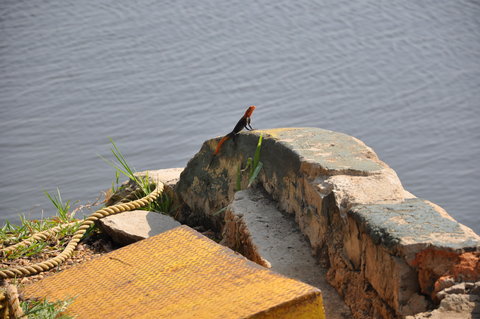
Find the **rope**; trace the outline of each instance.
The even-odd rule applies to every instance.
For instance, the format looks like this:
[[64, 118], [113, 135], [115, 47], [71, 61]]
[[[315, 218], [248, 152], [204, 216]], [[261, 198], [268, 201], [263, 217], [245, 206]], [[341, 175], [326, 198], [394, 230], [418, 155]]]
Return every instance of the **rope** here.
[[21, 247], [24, 247], [29, 245], [35, 241], [41, 240], [45, 240], [53, 235], [58, 232], [65, 228], [75, 225], [78, 222], [70, 222], [72, 223], [62, 224], [57, 226], [46, 230], [41, 232], [36, 233], [32, 236], [20, 242], [5, 248], [0, 249], [0, 253], [5, 254], [6, 254], [17, 249]]
[[[155, 200], [162, 192], [164, 188], [164, 184], [158, 181], [156, 183], [156, 188], [149, 194], [140, 199], [107, 207], [96, 211], [87, 218], [83, 220], [70, 241], [62, 252], [57, 256], [42, 262], [28, 266], [0, 270], [0, 279], [4, 279], [11, 278], [29, 276], [51, 269], [61, 264], [72, 255], [75, 248], [87, 230], [95, 221], [104, 217], [122, 212], [133, 210], [145, 206]], [[45, 238], [52, 234], [50, 230], [35, 234], [34, 236], [15, 245], [16, 248], [30, 244], [33, 237], [40, 236], [37, 238], [41, 239]], [[11, 246], [0, 250], [0, 252], [12, 251]]]
[[8, 307], [8, 311], [6, 306], [5, 313], [4, 312], [5, 317], [7, 315], [11, 318], [21, 318], [24, 314], [23, 310], [20, 305], [18, 291], [16, 286], [5, 282], [4, 283], [5, 294], [4, 299], [7, 299]]
[[3, 289], [0, 289], [0, 319], [6, 318], [8, 316], [8, 312], [7, 307], [8, 309], [8, 304], [6, 298], [5, 293]]

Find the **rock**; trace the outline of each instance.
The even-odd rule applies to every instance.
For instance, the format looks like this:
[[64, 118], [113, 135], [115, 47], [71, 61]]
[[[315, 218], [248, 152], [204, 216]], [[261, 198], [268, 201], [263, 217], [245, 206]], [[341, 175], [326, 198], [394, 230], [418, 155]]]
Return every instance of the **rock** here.
[[134, 210], [106, 217], [97, 221], [103, 231], [112, 238], [112, 240], [121, 245], [127, 245], [140, 240], [156, 235], [173, 228], [180, 226], [181, 224], [169, 216], [160, 213], [141, 210]]
[[406, 313], [409, 313], [414, 314], [424, 310], [425, 309], [427, 309], [429, 304], [425, 297], [425, 296], [415, 293], [408, 300], [406, 305], [402, 306], [402, 310]]
[[[140, 210], [136, 210], [110, 216], [102, 219], [97, 222], [104, 231], [116, 242], [123, 245], [129, 244], [149, 237], [178, 226], [182, 225], [169, 216], [163, 215], [159, 213]], [[173, 189], [179, 178], [183, 168], [169, 168], [171, 169], [150, 170], [136, 173], [135, 175], [140, 177], [147, 176], [153, 182], [158, 180], [164, 183], [164, 192], [173, 197]], [[129, 179], [120, 187], [118, 191], [107, 200], [107, 206], [117, 204], [123, 201], [134, 192], [139, 189], [135, 181]], [[131, 200], [137, 199], [134, 197], [128, 199]]]
[[460, 283], [446, 289], [443, 291], [447, 294], [465, 294], [466, 292], [466, 283]]
[[457, 281], [476, 281], [480, 280], [480, 252], [467, 252], [459, 255], [459, 261], [452, 268], [452, 274]]
[[[168, 169], [152, 170], [142, 171], [134, 174], [139, 177], [148, 176], [152, 182], [158, 180], [164, 183], [164, 191], [168, 193], [172, 193], [172, 191], [178, 181], [183, 168], [170, 168]], [[107, 207], [118, 203], [125, 199], [131, 193], [138, 189], [138, 186], [134, 180], [128, 180], [121, 185], [118, 190], [107, 199], [106, 203]]]
[[448, 287], [438, 292], [437, 297], [441, 301], [439, 307], [432, 311], [424, 312], [408, 318], [410, 319], [437, 318], [468, 318], [480, 318], [480, 296], [474, 292], [476, 292], [477, 283], [467, 282], [462, 282]]
[[480, 297], [475, 295], [463, 294], [447, 294], [445, 298], [441, 302], [439, 307], [435, 310], [421, 313], [411, 316], [406, 317], [406, 319], [427, 319], [425, 318], [434, 319], [475, 319], [480, 317]]
[[[455, 285], [455, 281], [453, 277], [453, 276], [448, 275], [446, 276], [441, 276], [435, 283], [434, 288], [434, 292], [437, 293], [443, 290], [452, 286]], [[440, 301], [443, 297], [438, 294], [437, 295], [437, 297]]]
[[[315, 128], [289, 128], [240, 133], [236, 141], [227, 141], [218, 155], [212, 156], [219, 139], [206, 140], [199, 152], [189, 161], [176, 186], [176, 192], [188, 209], [185, 220], [205, 224], [218, 231], [224, 226], [223, 210], [234, 200], [238, 169], [244, 167], [248, 157], [253, 157], [260, 134], [264, 135], [260, 157], [263, 167], [256, 181], [276, 201], [281, 210], [294, 215], [301, 231], [307, 237], [314, 252], [326, 258], [329, 269], [327, 277], [350, 306], [354, 317], [359, 318], [383, 317], [388, 318], [410, 315], [424, 311], [435, 302], [435, 283], [443, 276], [450, 276], [457, 281], [477, 280], [479, 263], [480, 237], [469, 228], [457, 222], [442, 208], [426, 200], [417, 198], [404, 189], [396, 173], [378, 158], [374, 151], [356, 138], [343, 134]], [[241, 176], [241, 184], [246, 188], [247, 176]]]
[[351, 312], [333, 287], [328, 284], [325, 278], [326, 270], [318, 265], [318, 263], [311, 253], [311, 249], [306, 239], [299, 229], [292, 216], [281, 212], [276, 208], [275, 203], [270, 199], [259, 189], [236, 192], [233, 202], [228, 206], [225, 216], [225, 224], [222, 244], [241, 253], [246, 257], [283, 275], [302, 281], [318, 288], [322, 291], [322, 298], [324, 302], [326, 317], [333, 319], [351, 318]]
[[470, 292], [473, 294], [478, 295], [480, 295], [480, 281], [476, 281], [478, 282], [475, 282], [473, 287], [472, 287]]
[[145, 171], [141, 172], [139, 172], [135, 175], [140, 176], [149, 176], [151, 180], [155, 181], [156, 180], [160, 180], [167, 187], [173, 188], [179, 180], [181, 172], [185, 169], [183, 168], [168, 168], [170, 169], [150, 170]]
[[463, 294], [457, 294], [449, 294], [442, 300], [438, 309], [442, 311], [460, 312], [471, 313], [475, 307], [475, 303], [479, 303], [480, 299], [478, 296]]

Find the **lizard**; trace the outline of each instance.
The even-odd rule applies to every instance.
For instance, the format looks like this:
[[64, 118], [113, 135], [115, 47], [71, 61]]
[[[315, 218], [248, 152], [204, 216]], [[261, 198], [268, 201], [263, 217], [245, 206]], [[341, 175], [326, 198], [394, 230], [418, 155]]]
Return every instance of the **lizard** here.
[[252, 105], [246, 110], [245, 114], [242, 117], [237, 123], [232, 131], [223, 137], [219, 142], [214, 153], [214, 155], [218, 154], [220, 150], [220, 149], [224, 142], [231, 138], [233, 138], [244, 128], [248, 130], [253, 130], [253, 129], [250, 124], [251, 120], [251, 116], [256, 107]]

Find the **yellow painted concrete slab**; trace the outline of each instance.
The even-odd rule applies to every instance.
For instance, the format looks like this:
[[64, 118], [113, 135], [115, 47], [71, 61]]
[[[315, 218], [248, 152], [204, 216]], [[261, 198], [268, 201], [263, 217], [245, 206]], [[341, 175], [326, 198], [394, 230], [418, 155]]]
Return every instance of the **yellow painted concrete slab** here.
[[301, 282], [279, 275], [252, 262], [203, 236], [187, 226], [181, 226], [174, 229], [117, 250], [73, 268], [69, 269], [26, 287], [24, 293], [26, 297], [46, 297], [49, 301], [77, 297], [69, 307], [67, 313], [82, 318], [257, 318], [324, 318], [323, 306], [320, 291], [316, 288]]

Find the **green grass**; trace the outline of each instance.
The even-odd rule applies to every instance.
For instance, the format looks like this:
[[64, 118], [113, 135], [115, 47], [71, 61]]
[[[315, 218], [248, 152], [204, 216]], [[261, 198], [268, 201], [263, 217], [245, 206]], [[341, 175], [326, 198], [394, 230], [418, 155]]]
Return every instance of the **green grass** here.
[[255, 181], [257, 177], [260, 172], [260, 171], [263, 167], [263, 162], [258, 162], [258, 163], [255, 167], [255, 168], [249, 178], [249, 182], [248, 183], [247, 188], [251, 187], [252, 185]]
[[25, 314], [25, 318], [34, 319], [70, 319], [75, 317], [62, 314], [67, 308], [74, 300], [74, 297], [66, 300], [61, 300], [54, 302], [49, 302], [45, 299], [41, 300], [34, 300], [22, 301], [20, 304]]
[[[115, 143], [111, 138], [110, 141], [112, 145], [111, 151], [116, 161], [111, 161], [100, 155], [99, 155], [104, 161], [115, 169], [116, 179], [115, 177], [117, 188], [112, 181], [112, 195], [118, 190], [119, 176], [122, 174], [136, 183], [138, 187], [140, 187], [143, 192], [143, 196], [139, 196], [139, 198], [149, 194], [153, 191], [152, 183], [147, 173], [145, 176], [139, 176], [133, 167], [128, 162]], [[173, 201], [173, 196], [169, 195], [164, 191], [159, 198], [142, 209], [150, 211], [164, 212], [168, 214], [172, 211]]]
[[12, 260], [17, 259], [21, 257], [30, 257], [40, 253], [48, 246], [48, 242], [42, 242], [38, 241], [31, 244], [27, 246], [20, 247], [8, 254], [6, 257], [8, 260]]
[[249, 171], [247, 188], [251, 187], [255, 181], [263, 167], [263, 162], [260, 161], [260, 156], [262, 143], [263, 139], [263, 135], [260, 135], [256, 148], [253, 159], [251, 157], [247, 158], [247, 162], [243, 170], [240, 165], [237, 170], [237, 175], [235, 188], [237, 192], [243, 188], [241, 184], [242, 180], [242, 174], [248, 170]]
[[226, 211], [227, 209], [227, 207], [224, 207], [220, 209], [212, 214], [214, 216], [215, 216]]
[[[250, 157], [247, 158], [246, 166], [243, 169], [241, 163], [237, 169], [237, 172], [235, 184], [235, 191], [239, 191], [242, 190], [242, 185], [243, 173], [249, 171], [247, 188], [251, 187], [255, 181], [263, 167], [263, 162], [260, 161], [260, 156], [263, 138], [263, 134], [261, 134], [257, 143], [257, 144], [253, 159]], [[222, 213], [226, 211], [227, 207], [223, 207], [212, 214], [214, 216]]]
[[48, 199], [50, 200], [57, 210], [57, 215], [60, 220], [61, 221], [67, 223], [72, 221], [73, 219], [74, 214], [70, 213], [70, 200], [68, 200], [64, 203], [63, 203], [60, 192], [59, 188], [57, 186], [57, 194], [50, 195], [47, 191], [44, 192]]
[[[57, 210], [56, 216], [50, 218], [35, 220], [30, 220], [21, 215], [19, 225], [13, 224], [6, 220], [5, 224], [0, 229], [0, 242], [5, 246], [10, 246], [26, 239], [39, 232], [44, 231], [63, 224], [75, 221], [72, 213], [69, 213], [70, 207], [70, 201], [63, 203], [59, 190], [57, 188], [57, 195], [52, 195], [45, 193]], [[65, 237], [73, 234], [80, 222], [78, 222], [70, 226], [62, 229], [46, 241], [36, 241], [25, 247], [21, 247], [9, 253], [4, 257], [9, 260], [16, 259], [20, 257], [29, 257], [37, 254], [47, 249], [55, 249], [55, 246], [63, 246], [68, 242]]]
[[[4, 225], [0, 229], [0, 242], [9, 245], [19, 242], [28, 238], [33, 234], [39, 232], [52, 228], [64, 223], [55, 218], [51, 218], [38, 220], [27, 220], [24, 216], [20, 216], [20, 225], [12, 224], [7, 220]], [[71, 226], [64, 229], [59, 232], [60, 235], [64, 235], [70, 233], [75, 226]]]
[[[111, 161], [100, 155], [99, 155], [104, 161], [115, 169], [116, 177], [116, 182], [118, 186], [118, 183], [120, 174], [122, 174], [128, 178], [134, 181], [140, 187], [141, 187], [145, 194], [149, 194], [151, 192], [150, 187], [150, 182], [147, 176], [143, 177], [139, 177], [135, 175], [135, 169], [130, 166], [127, 161], [113, 140], [110, 137], [110, 141], [112, 145], [111, 151], [117, 162]], [[116, 190], [112, 184], [112, 191]]]
[[154, 206], [157, 211], [162, 212], [169, 214], [171, 213], [173, 205], [173, 201], [172, 196], [170, 196], [165, 192], [164, 191], [156, 201], [154, 201]]
[[260, 161], [260, 155], [263, 138], [263, 134], [261, 134], [258, 141], [254, 156], [253, 163], [250, 173], [249, 180], [247, 188], [251, 186], [256, 179], [259, 173], [263, 166], [263, 162]]
[[263, 134], [261, 134], [257, 143], [257, 145], [254, 156], [252, 169], [250, 173], [250, 178], [253, 174], [255, 168], [256, 169], [258, 166], [260, 162], [260, 155], [263, 138]]

